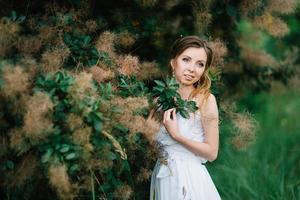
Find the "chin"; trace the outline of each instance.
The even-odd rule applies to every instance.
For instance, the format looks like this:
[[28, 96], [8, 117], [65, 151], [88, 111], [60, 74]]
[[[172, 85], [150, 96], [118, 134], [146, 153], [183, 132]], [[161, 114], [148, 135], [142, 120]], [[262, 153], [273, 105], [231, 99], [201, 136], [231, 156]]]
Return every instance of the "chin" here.
[[181, 84], [185, 86], [193, 86], [195, 84], [192, 82], [182, 81]]
[[192, 81], [188, 81], [184, 79], [185, 80], [181, 80], [181, 84], [184, 85], [189, 86], [190, 85], [194, 85], [195, 82], [196, 84], [196, 81], [190, 80]]

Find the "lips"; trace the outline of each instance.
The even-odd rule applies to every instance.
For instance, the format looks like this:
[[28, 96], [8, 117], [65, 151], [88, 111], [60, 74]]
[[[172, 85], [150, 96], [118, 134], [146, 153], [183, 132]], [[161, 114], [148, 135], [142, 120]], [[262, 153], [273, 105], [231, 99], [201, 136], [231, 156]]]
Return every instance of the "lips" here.
[[193, 76], [188, 74], [184, 74], [185, 78], [189, 80], [191, 80], [195, 77]]

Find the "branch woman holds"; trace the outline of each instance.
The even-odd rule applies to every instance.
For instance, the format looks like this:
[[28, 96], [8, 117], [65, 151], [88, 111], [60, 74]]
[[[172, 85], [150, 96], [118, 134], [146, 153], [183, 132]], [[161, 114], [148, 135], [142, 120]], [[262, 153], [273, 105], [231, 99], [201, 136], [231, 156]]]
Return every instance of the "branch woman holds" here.
[[211, 82], [208, 75], [208, 70], [212, 62], [212, 51], [205, 41], [196, 36], [185, 36], [176, 40], [172, 47], [170, 63], [173, 71], [173, 74], [180, 85], [178, 91], [182, 99], [189, 99], [195, 101], [199, 108], [195, 113], [190, 113], [190, 119], [183, 118], [174, 108], [164, 112], [163, 121], [162, 125], [156, 137], [156, 140], [160, 147], [160, 157], [157, 162], [152, 175], [151, 181], [150, 200], [216, 200], [221, 199], [215, 186], [204, 164], [207, 160], [211, 162], [217, 158], [219, 142], [218, 111], [215, 97], [210, 92], [210, 88]]

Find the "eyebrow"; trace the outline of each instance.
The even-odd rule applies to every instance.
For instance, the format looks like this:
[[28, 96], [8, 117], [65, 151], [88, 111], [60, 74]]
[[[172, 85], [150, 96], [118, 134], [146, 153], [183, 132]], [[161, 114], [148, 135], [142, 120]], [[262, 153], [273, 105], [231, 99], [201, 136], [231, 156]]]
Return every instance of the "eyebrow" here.
[[[184, 55], [183, 56], [189, 57], [187, 58], [192, 58], [190, 56]], [[197, 60], [199, 61], [206, 62], [205, 60]]]

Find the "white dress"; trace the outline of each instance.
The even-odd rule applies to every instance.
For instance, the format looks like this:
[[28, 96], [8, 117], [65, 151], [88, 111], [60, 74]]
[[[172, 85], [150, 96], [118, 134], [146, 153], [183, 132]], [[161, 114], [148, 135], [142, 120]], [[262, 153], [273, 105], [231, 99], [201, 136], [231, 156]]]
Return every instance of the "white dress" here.
[[[157, 161], [152, 174], [150, 192], [150, 200], [217, 200], [221, 199], [219, 194], [204, 164], [208, 160], [196, 155], [179, 143], [173, 140], [167, 132], [164, 126], [162, 125], [156, 137], [156, 140], [159, 146], [160, 155]], [[191, 113], [189, 119], [184, 119], [178, 112], [177, 115], [178, 125], [180, 134], [188, 138], [196, 141], [203, 142], [205, 136], [204, 133], [200, 118], [201, 116], [198, 110], [195, 114]]]

